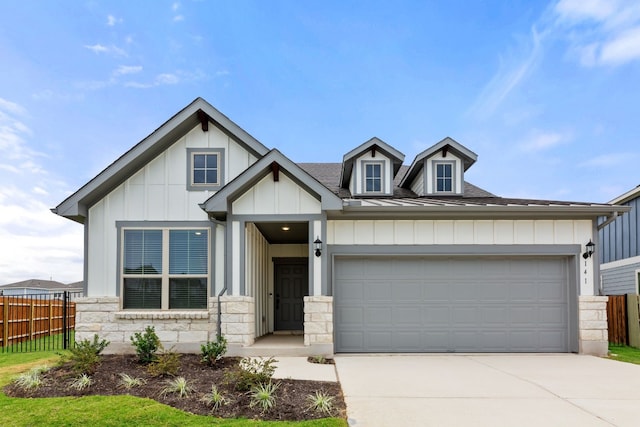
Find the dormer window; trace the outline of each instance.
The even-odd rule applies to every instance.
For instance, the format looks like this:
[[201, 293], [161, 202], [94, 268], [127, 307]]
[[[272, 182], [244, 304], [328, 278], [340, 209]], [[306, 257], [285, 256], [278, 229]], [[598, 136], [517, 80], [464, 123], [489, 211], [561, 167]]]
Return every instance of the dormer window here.
[[193, 191], [196, 190], [201, 190], [218, 191], [224, 184], [224, 148], [187, 148], [187, 190]]
[[383, 162], [364, 162], [365, 174], [364, 178], [365, 182], [365, 192], [369, 193], [372, 192], [379, 193], [383, 191]]
[[454, 168], [455, 164], [452, 162], [435, 162], [436, 186], [436, 192], [453, 192], [455, 187], [454, 182]]

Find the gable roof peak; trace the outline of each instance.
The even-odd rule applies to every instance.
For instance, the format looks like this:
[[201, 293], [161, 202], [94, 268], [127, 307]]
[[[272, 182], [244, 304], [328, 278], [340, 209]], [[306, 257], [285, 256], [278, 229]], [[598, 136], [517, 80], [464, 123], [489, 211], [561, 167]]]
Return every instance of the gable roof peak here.
[[228, 136], [243, 146], [256, 157], [261, 157], [270, 150], [261, 143], [202, 98], [198, 97], [155, 130], [149, 135], [126, 152], [96, 176], [53, 209], [50, 210], [56, 214], [84, 224], [88, 208], [134, 174], [147, 163], [190, 131], [199, 123], [202, 127], [203, 131], [207, 131], [209, 121], [219, 128]]

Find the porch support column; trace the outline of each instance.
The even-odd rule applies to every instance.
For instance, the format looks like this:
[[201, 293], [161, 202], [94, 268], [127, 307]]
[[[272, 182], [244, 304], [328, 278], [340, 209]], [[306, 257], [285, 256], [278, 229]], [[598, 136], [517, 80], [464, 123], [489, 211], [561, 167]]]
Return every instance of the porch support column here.
[[[322, 221], [318, 220], [314, 220], [312, 224], [313, 233], [312, 234], [312, 239], [310, 242], [310, 250], [313, 261], [313, 270], [312, 283], [310, 295], [317, 296], [322, 295], [323, 260], [325, 259], [327, 255], [325, 250], [326, 246], [324, 241], [325, 237], [322, 226]], [[323, 242], [322, 254], [319, 258], [315, 256], [312, 243], [318, 236]]]

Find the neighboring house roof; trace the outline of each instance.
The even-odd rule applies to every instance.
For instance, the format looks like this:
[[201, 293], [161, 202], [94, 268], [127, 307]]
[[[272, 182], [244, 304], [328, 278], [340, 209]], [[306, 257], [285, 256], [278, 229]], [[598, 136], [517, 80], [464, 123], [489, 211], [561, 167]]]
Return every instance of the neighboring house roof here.
[[77, 282], [69, 284], [65, 284], [60, 282], [48, 280], [29, 279], [29, 280], [22, 281], [8, 284], [0, 286], [0, 290], [15, 289], [25, 289], [23, 288], [31, 289], [54, 290], [75, 290], [79, 289], [81, 290], [83, 286], [83, 282]]
[[383, 141], [376, 137], [374, 137], [349, 152], [343, 156], [343, 160], [340, 178], [340, 186], [347, 189], [349, 185], [349, 180], [351, 176], [355, 159], [359, 156], [368, 151], [376, 151], [383, 154], [392, 161], [393, 169], [393, 177], [397, 176], [399, 170], [404, 160], [405, 155]]
[[227, 210], [227, 200], [231, 200], [247, 191], [251, 186], [270, 173], [275, 173], [272, 165], [278, 165], [278, 171], [287, 174], [292, 180], [312, 194], [316, 195], [321, 202], [322, 210], [338, 210], [342, 208], [342, 200], [333, 193], [312, 176], [277, 150], [273, 149], [249, 167], [245, 171], [199, 206], [207, 212], [223, 216]]
[[640, 197], [640, 185], [638, 185], [638, 186], [619, 196], [610, 201], [609, 204], [620, 205], [621, 205], [630, 201], [636, 198]]
[[129, 150], [90, 181], [52, 210], [52, 212], [83, 224], [87, 208], [107, 194], [135, 173], [141, 168], [200, 123], [205, 131], [208, 127], [208, 122], [212, 122], [230, 137], [243, 146], [256, 157], [260, 157], [269, 152], [267, 148], [211, 105], [201, 98], [197, 98], [190, 104], [171, 118], [152, 133]]

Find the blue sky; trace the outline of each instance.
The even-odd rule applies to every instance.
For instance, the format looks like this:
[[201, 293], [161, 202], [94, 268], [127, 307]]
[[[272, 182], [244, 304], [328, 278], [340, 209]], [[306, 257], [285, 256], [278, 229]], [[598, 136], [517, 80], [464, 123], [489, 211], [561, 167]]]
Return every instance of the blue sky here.
[[478, 154], [478, 161], [465, 176], [471, 182], [500, 196], [604, 202], [640, 184], [640, 3], [632, 0], [572, 0], [550, 1], [487, 0], [397, 1], [62, 1], [4, 0], [0, 7], [0, 284], [33, 278], [70, 282], [82, 279], [82, 227], [48, 211], [194, 99], [200, 95], [268, 147], [275, 147], [297, 162], [340, 162], [344, 154], [375, 135], [404, 153], [408, 164], [421, 151], [449, 135]]

